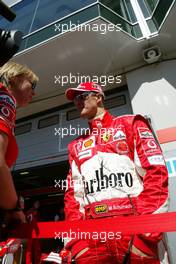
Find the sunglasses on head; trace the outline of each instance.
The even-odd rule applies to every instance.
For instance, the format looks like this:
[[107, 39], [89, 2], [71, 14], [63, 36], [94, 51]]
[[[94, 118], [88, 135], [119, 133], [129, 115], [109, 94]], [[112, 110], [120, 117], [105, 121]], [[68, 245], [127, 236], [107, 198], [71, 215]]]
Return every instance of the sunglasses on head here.
[[37, 83], [38, 82], [33, 81], [35, 82], [30, 82], [32, 86], [32, 90], [34, 91], [36, 87]]

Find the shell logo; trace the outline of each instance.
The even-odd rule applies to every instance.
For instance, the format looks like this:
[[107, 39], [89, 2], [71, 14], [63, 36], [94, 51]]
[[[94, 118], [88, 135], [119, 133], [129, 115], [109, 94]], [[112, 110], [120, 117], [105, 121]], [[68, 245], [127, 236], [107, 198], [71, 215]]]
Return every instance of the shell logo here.
[[86, 148], [91, 146], [93, 144], [93, 140], [91, 139], [90, 139], [84, 143], [84, 147]]

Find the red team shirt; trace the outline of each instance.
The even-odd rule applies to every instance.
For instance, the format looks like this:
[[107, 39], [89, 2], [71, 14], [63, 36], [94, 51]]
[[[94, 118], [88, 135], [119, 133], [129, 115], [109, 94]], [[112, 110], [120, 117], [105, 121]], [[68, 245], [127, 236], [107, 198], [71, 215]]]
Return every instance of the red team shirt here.
[[16, 160], [18, 155], [18, 148], [15, 137], [14, 132], [15, 123], [16, 117], [16, 101], [15, 99], [4, 86], [0, 83], [0, 131], [5, 133], [8, 137], [8, 144], [5, 159], [8, 167], [12, 166]]

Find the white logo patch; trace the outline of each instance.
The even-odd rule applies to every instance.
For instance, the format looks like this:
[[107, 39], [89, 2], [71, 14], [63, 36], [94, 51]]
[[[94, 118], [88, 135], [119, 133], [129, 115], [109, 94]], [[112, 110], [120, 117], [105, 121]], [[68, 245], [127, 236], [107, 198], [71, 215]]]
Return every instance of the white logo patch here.
[[149, 148], [156, 149], [157, 147], [157, 145], [154, 140], [148, 140], [147, 144]]
[[83, 141], [82, 146], [82, 151], [88, 149], [88, 148], [92, 148], [95, 147], [95, 136], [91, 136], [93, 137], [90, 137], [87, 139]]
[[149, 160], [150, 165], [165, 165], [165, 163], [164, 159], [162, 155], [156, 155], [148, 157], [148, 162]]
[[142, 128], [138, 128], [140, 138], [153, 138], [153, 135], [151, 131], [147, 128], [141, 127]]
[[126, 139], [126, 135], [125, 134], [122, 130], [118, 130], [114, 136], [113, 135], [113, 140], [119, 140]]
[[85, 158], [92, 156], [92, 150], [90, 149], [86, 150], [85, 150], [78, 153], [78, 157], [80, 161], [82, 159]]

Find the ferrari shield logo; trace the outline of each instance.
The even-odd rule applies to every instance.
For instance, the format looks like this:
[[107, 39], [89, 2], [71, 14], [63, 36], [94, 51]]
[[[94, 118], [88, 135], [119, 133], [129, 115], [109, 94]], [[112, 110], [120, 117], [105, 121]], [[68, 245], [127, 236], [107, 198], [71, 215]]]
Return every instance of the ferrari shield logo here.
[[105, 142], [108, 142], [110, 139], [110, 134], [106, 133], [104, 133], [102, 138], [103, 138], [104, 143]]

